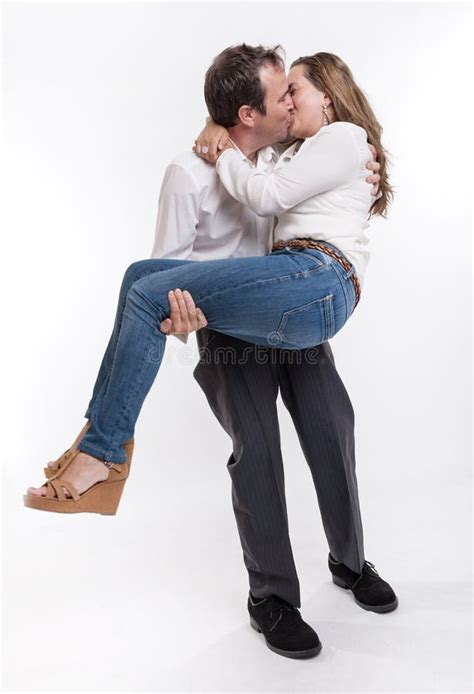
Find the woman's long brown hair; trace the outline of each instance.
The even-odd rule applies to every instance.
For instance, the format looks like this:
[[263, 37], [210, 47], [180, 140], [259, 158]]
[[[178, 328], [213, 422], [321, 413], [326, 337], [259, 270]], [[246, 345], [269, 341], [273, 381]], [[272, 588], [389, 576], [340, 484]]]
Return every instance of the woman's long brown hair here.
[[372, 203], [369, 213], [369, 217], [378, 214], [386, 218], [388, 205], [392, 202], [394, 192], [388, 177], [388, 153], [381, 144], [382, 127], [376, 118], [366, 96], [356, 83], [348, 66], [336, 55], [324, 52], [320, 52], [310, 56], [301, 57], [294, 61], [291, 66], [301, 65], [305, 66], [305, 76], [319, 91], [327, 95], [331, 100], [336, 121], [348, 121], [363, 128], [367, 133], [369, 143], [374, 146], [377, 152], [377, 160], [380, 164], [380, 173], [381, 179], [379, 189], [382, 194], [380, 198]]

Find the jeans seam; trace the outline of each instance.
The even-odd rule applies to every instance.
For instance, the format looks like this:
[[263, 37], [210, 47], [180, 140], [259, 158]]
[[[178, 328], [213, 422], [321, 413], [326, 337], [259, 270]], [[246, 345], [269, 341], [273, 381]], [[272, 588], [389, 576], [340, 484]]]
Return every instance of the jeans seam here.
[[[114, 343], [112, 346], [112, 351], [115, 355], [115, 350], [120, 336], [120, 332], [123, 321], [123, 314], [125, 309], [128, 293], [133, 286], [134, 283], [139, 280], [152, 274], [155, 274], [161, 270], [148, 270], [134, 281], [129, 288], [126, 293], [123, 301], [120, 307], [120, 320], [117, 326], [117, 335]], [[110, 368], [107, 373], [100, 386], [93, 401], [93, 406], [98, 399], [103, 388], [104, 384], [108, 379], [111, 368]], [[90, 407], [90, 402], [88, 408], [85, 413], [90, 409], [90, 417], [95, 407]], [[112, 368], [113, 366], [113, 358], [112, 360]], [[91, 400], [92, 403], [92, 397]]]
[[[350, 277], [346, 280], [343, 281], [343, 278], [341, 278], [341, 274], [338, 269], [332, 263], [331, 266], [335, 273], [338, 279], [340, 284], [343, 291], [344, 299], [345, 299], [346, 311], [345, 322], [350, 318], [349, 298], [347, 288], [345, 282], [349, 282], [352, 284]], [[342, 270], [342, 266], [338, 265], [340, 266]], [[338, 261], [333, 261], [336, 262]]]
[[325, 342], [333, 336], [335, 327], [335, 320], [333, 302], [333, 294], [327, 294], [321, 301], [320, 306], [322, 310], [323, 314], [324, 332], [324, 337], [323, 342]]
[[[148, 341], [147, 347], [139, 368], [135, 372], [135, 377], [129, 390], [127, 399], [123, 406], [114, 423], [114, 427], [116, 430], [120, 430], [123, 419], [130, 415], [130, 404], [132, 397], [132, 392], [134, 398], [139, 393], [139, 389], [137, 389], [137, 385], [143, 374], [145, 365], [150, 353], [150, 347], [154, 347], [154, 339]], [[166, 341], [164, 334], [162, 340]], [[116, 445], [120, 446], [123, 444], [118, 444]]]
[[[137, 384], [142, 375], [144, 370], [144, 366], [149, 355], [149, 348], [154, 345], [154, 341], [148, 341], [148, 343], [144, 358], [141, 363], [139, 369], [135, 370], [134, 379], [129, 390], [127, 399], [121, 410], [117, 415], [114, 421], [113, 430], [117, 431], [121, 430], [123, 420], [129, 413], [129, 407], [133, 392], [135, 397], [137, 393]], [[109, 449], [105, 451], [85, 442], [85, 446], [90, 447], [90, 449], [101, 454], [101, 455], [95, 457], [105, 456], [106, 459], [116, 456], [116, 454], [113, 450]], [[112, 434], [110, 441], [117, 449], [124, 444], [119, 444]], [[115, 461], [119, 464], [121, 464], [126, 461]], [[103, 401], [99, 404], [102, 406]], [[163, 334], [163, 339], [166, 339]], [[128, 440], [129, 436], [125, 439]]]

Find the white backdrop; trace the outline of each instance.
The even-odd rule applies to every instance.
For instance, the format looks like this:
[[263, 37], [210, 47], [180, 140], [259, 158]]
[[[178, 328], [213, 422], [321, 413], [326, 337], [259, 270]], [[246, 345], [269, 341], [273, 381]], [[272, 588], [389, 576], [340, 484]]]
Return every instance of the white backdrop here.
[[[470, 633], [470, 288], [469, 123], [473, 114], [467, 100], [470, 15], [468, 3], [7, 3], [3, 5], [3, 132], [4, 138], [2, 412], [4, 528], [4, 689], [11, 691], [469, 691]], [[311, 479], [288, 414], [279, 402], [291, 537], [301, 585], [303, 617], [316, 629], [324, 645], [320, 657], [302, 663], [272, 654], [249, 625], [246, 604], [248, 583], [230, 498], [231, 481], [225, 466], [232, 448], [191, 374], [198, 357], [194, 337], [188, 347], [169, 339], [165, 360], [137, 422], [134, 466], [116, 517], [46, 514], [22, 507], [25, 487], [43, 482], [42, 466], [67, 448], [84, 422], [82, 418], [113, 323], [119, 286], [126, 266], [151, 254], [159, 189], [167, 161], [191, 145], [205, 118], [202, 78], [213, 57], [226, 46], [240, 42], [284, 45], [288, 60], [324, 49], [346, 59], [384, 126], [384, 143], [391, 153], [396, 199], [387, 219], [372, 222], [373, 254], [366, 278], [364, 296], [353, 319], [330, 344], [356, 411], [357, 466], [366, 555], [397, 592], [401, 606], [388, 616], [365, 612], [330, 582], [325, 539]]]

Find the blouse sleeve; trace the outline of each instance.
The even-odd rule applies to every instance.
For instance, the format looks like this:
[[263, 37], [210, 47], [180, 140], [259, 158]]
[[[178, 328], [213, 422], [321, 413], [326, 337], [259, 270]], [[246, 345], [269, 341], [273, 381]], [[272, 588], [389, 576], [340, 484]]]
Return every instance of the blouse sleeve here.
[[361, 151], [352, 132], [345, 127], [333, 125], [323, 129], [312, 139], [303, 143], [300, 149], [289, 162], [282, 165], [269, 174], [256, 169], [234, 149], [225, 150], [220, 156], [216, 165], [216, 171], [222, 183], [230, 195], [260, 216], [279, 215], [305, 200], [316, 195], [345, 184], [354, 178], [360, 165]]

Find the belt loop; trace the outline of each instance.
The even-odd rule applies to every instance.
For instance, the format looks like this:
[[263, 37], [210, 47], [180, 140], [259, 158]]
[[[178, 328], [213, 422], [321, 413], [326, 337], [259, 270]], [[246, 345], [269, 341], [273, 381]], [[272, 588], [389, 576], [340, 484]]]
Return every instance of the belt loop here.
[[355, 268], [352, 264], [350, 268], [350, 269], [345, 272], [344, 275], [344, 279], [347, 279], [351, 277], [355, 271]]

